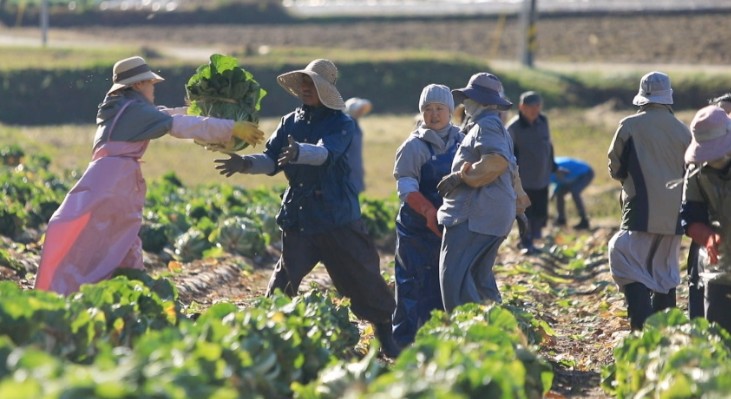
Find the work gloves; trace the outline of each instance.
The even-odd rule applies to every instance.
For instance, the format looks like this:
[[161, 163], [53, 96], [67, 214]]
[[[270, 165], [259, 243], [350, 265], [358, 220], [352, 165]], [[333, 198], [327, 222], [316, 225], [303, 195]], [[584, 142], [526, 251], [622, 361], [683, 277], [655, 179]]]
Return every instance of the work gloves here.
[[459, 171], [451, 173], [443, 178], [437, 185], [437, 189], [442, 198], [448, 195], [462, 183], [474, 188], [488, 185], [494, 181], [508, 169], [508, 161], [500, 155], [495, 153], [491, 153], [483, 156], [479, 161], [473, 164], [466, 162]]
[[705, 247], [709, 257], [710, 264], [715, 266], [718, 262], [719, 248], [718, 248], [721, 241], [720, 235], [712, 230], [709, 226], [703, 223], [698, 222], [694, 223], [691, 223], [686, 230], [686, 234], [690, 237], [699, 245]]
[[264, 140], [264, 133], [259, 129], [257, 125], [251, 122], [247, 121], [238, 121], [234, 123], [232, 135], [233, 136], [242, 140], [250, 145], [255, 147], [258, 144], [262, 143]]
[[426, 227], [439, 237], [442, 237], [442, 232], [438, 225], [436, 214], [437, 214], [437, 210], [433, 204], [419, 191], [415, 191], [407, 194], [405, 200], [406, 204], [416, 212], [421, 215], [426, 219]]
[[453, 172], [445, 176], [438, 182], [437, 186], [437, 190], [440, 196], [445, 197], [449, 194], [460, 185], [464, 182], [462, 177], [466, 170], [467, 170], [471, 167], [471, 163], [464, 163], [460, 171]]
[[295, 141], [292, 136], [288, 136], [288, 145], [283, 147], [280, 152], [277, 163], [280, 168], [292, 162], [296, 161], [299, 155], [300, 144]]
[[213, 162], [220, 164], [215, 167], [219, 172], [222, 175], [229, 177], [236, 173], [244, 173], [251, 168], [253, 163], [251, 159], [234, 154], [230, 154], [230, 159], [217, 159]]

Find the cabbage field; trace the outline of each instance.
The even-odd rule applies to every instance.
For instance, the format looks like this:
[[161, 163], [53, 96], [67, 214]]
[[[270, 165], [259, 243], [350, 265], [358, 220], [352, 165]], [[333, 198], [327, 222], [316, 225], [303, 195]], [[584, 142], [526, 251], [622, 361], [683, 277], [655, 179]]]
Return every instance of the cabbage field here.
[[[370, 325], [353, 318], [347, 299], [336, 294], [321, 267], [303, 283], [300, 297], [262, 297], [269, 274], [279, 252], [279, 233], [274, 221], [281, 189], [255, 189], [219, 182], [189, 188], [172, 173], [149, 181], [142, 231], [146, 273], [127, 271], [66, 298], [31, 289], [40, 251], [45, 223], [78, 177], [77, 172], [51, 173], [50, 158], [11, 144], [0, 149], [0, 398], [558, 398], [569, 397], [672, 398], [727, 397], [731, 394], [731, 338], [725, 330], [701, 320], [689, 321], [684, 314], [687, 300], [683, 288], [678, 302], [682, 309], [653, 316], [642, 333], [630, 333], [623, 302], [607, 271], [606, 244], [614, 228], [600, 223], [588, 233], [549, 226], [540, 255], [525, 258], [517, 252], [515, 232], [502, 246], [496, 271], [505, 303], [464, 305], [450, 314], [437, 311], [419, 332], [415, 343], [394, 360], [381, 357]], [[362, 198], [362, 210], [370, 232], [380, 245], [383, 274], [391, 283], [396, 200]]]

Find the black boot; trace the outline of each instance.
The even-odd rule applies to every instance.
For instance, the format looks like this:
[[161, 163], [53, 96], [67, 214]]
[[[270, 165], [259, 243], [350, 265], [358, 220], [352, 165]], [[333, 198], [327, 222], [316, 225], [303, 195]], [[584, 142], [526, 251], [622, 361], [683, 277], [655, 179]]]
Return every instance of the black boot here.
[[628, 313], [632, 330], [641, 330], [645, 321], [652, 313], [652, 308], [649, 289], [641, 283], [637, 282], [624, 285], [624, 292], [628, 307]]
[[579, 230], [588, 230], [590, 227], [588, 219], [584, 218], [582, 218], [579, 223], [573, 226], [574, 229]]
[[673, 288], [666, 294], [654, 292], [652, 296], [652, 307], [654, 312], [662, 311], [662, 310], [676, 307], [676, 290], [677, 289]]
[[379, 341], [381, 346], [381, 352], [386, 356], [390, 358], [394, 359], [398, 357], [401, 351], [401, 349], [395, 341], [393, 337], [392, 328], [390, 321], [385, 323], [373, 323], [374, 328], [376, 337]]

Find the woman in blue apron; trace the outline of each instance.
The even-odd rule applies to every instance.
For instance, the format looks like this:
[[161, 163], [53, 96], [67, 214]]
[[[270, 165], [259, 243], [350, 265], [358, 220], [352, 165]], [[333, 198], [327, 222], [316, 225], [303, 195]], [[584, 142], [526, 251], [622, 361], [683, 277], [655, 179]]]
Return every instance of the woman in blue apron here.
[[441, 241], [441, 228], [436, 221], [436, 211], [443, 202], [436, 188], [438, 182], [451, 171], [452, 160], [464, 135], [451, 122], [454, 106], [453, 98], [449, 88], [443, 85], [431, 84], [423, 89], [419, 103], [421, 120], [418, 126], [397, 150], [394, 172], [399, 197], [402, 201], [397, 220], [397, 235], [395, 268], [397, 305], [393, 317], [393, 327], [394, 337], [398, 344], [405, 346], [413, 342], [417, 330], [430, 316], [431, 311], [437, 309], [443, 310], [439, 280], [439, 256]]

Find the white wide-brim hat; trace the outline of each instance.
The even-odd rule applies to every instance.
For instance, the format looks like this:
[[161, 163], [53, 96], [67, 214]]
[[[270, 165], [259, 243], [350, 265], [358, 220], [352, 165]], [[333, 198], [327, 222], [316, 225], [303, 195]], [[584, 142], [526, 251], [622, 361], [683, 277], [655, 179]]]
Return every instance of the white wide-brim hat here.
[[307, 75], [312, 79], [321, 103], [328, 108], [343, 111], [345, 108], [345, 104], [340, 93], [335, 86], [338, 72], [336, 67], [332, 61], [324, 59], [316, 59], [308, 64], [304, 69], [292, 71], [282, 74], [277, 77], [278, 82], [287, 92], [296, 97], [301, 98], [301, 87], [303, 75]]
[[715, 160], [721, 158], [731, 152], [731, 120], [723, 109], [715, 105], [711, 105], [703, 108], [697, 112], [690, 125], [692, 136], [692, 140], [685, 153], [685, 163], [701, 163]]
[[153, 72], [142, 57], [136, 56], [117, 61], [113, 68], [113, 84], [106, 94], [109, 94], [117, 90], [125, 88], [142, 81], [152, 80], [156, 83], [164, 80], [165, 79]]

